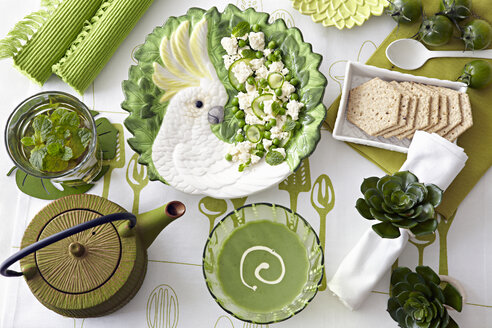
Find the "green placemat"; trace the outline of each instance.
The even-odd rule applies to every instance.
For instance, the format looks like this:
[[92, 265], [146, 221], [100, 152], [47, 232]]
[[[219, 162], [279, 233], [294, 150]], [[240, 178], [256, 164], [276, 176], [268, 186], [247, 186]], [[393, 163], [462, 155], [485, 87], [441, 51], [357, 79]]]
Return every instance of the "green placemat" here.
[[[492, 85], [484, 89], [476, 90], [468, 89], [472, 107], [474, 125], [458, 138], [458, 145], [463, 147], [469, 158], [465, 167], [446, 191], [441, 204], [438, 209], [444, 217], [449, 218], [456, 210], [458, 206], [492, 164], [492, 109], [490, 103], [492, 96]], [[417, 33], [420, 23], [409, 25], [402, 25], [394, 30], [384, 41], [368, 61], [367, 64], [379, 67], [417, 75], [449, 80], [455, 80], [459, 76], [464, 65], [472, 59], [466, 58], [445, 58], [431, 59], [420, 69], [413, 71], [407, 71], [396, 68], [386, 58], [385, 51], [388, 45], [396, 39], [411, 37]], [[388, 173], [393, 173], [399, 170], [406, 158], [405, 154], [390, 151], [372, 147], [348, 143], [359, 153], [376, 164]], [[492, 8], [489, 0], [474, 0], [472, 11], [492, 23]], [[340, 97], [329, 107], [326, 122], [332, 131], [338, 110]], [[430, 15], [438, 11], [439, 1], [431, 0], [424, 0], [424, 11]], [[444, 50], [463, 50], [463, 43], [456, 39], [449, 44], [438, 49]]]

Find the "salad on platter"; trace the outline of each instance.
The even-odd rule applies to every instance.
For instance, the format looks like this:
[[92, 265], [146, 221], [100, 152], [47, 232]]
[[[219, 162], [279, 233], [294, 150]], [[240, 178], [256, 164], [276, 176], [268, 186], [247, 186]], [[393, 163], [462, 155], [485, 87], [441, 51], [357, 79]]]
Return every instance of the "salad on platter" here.
[[321, 55], [312, 53], [311, 46], [303, 41], [300, 31], [295, 28], [287, 28], [283, 20], [268, 24], [269, 15], [249, 9], [242, 11], [230, 4], [222, 14], [215, 7], [207, 11], [191, 8], [186, 15], [177, 18], [172, 17], [162, 26], [155, 29], [135, 54], [139, 64], [130, 68], [129, 79], [123, 82], [125, 97], [122, 107], [130, 113], [124, 124], [133, 135], [128, 141], [131, 147], [140, 154], [139, 162], [148, 165], [150, 180], [159, 180], [187, 193], [208, 195], [219, 198], [241, 197], [267, 188], [282, 181], [300, 165], [301, 160], [312, 153], [320, 137], [320, 128], [326, 112], [322, 99], [327, 80], [318, 70], [321, 60]]

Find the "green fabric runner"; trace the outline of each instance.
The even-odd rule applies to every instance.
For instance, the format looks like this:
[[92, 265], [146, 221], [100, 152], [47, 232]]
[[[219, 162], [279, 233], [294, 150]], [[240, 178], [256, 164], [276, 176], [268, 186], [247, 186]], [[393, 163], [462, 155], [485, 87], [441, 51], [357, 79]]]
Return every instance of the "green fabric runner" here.
[[[463, 147], [469, 158], [465, 167], [446, 191], [441, 204], [438, 209], [444, 217], [449, 218], [456, 210], [459, 205], [492, 164], [492, 85], [479, 90], [468, 89], [471, 102], [473, 115], [473, 126], [458, 138], [458, 145]], [[464, 65], [472, 59], [466, 58], [445, 58], [431, 59], [420, 69], [413, 71], [407, 71], [392, 67], [391, 63], [386, 58], [385, 51], [388, 45], [396, 39], [412, 37], [418, 31], [420, 23], [409, 25], [402, 25], [387, 37], [366, 64], [379, 67], [417, 75], [449, 80], [455, 80], [460, 74]], [[393, 173], [399, 170], [406, 158], [405, 154], [390, 151], [363, 145], [348, 143], [359, 153], [376, 164], [388, 173]], [[489, 0], [474, 0], [472, 11], [492, 23], [492, 8]], [[332, 131], [340, 103], [340, 96], [328, 110], [326, 122]], [[425, 11], [429, 16], [438, 11], [439, 1], [431, 0], [424, 0]], [[461, 40], [454, 40], [449, 44], [438, 49], [442, 50], [462, 50], [464, 46]], [[435, 169], [439, 169], [438, 164]]]

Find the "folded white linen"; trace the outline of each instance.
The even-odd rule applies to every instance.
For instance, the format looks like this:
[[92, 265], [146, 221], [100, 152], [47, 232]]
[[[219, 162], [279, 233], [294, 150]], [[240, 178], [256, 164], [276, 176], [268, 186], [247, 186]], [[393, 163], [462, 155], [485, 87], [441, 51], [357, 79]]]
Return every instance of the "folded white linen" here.
[[[356, 310], [368, 296], [378, 282], [391, 266], [401, 253], [408, 242], [409, 232], [400, 228], [401, 236], [394, 239], [382, 238], [371, 229], [366, 232], [355, 246], [342, 261], [339, 267], [328, 284], [328, 288], [338, 297], [345, 306], [352, 310]], [[468, 157], [462, 148], [434, 133], [430, 134], [423, 131], [416, 131], [408, 151], [407, 159], [399, 171], [410, 171], [418, 177], [420, 182], [428, 184], [434, 184], [444, 190], [448, 187], [465, 165]]]

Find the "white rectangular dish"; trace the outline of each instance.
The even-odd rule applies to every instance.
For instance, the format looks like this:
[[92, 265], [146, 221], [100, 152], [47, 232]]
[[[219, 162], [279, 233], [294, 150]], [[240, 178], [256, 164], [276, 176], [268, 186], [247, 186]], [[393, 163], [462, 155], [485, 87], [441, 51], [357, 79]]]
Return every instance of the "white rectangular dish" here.
[[466, 92], [467, 87], [464, 83], [412, 75], [389, 70], [376, 67], [348, 61], [346, 66], [344, 83], [342, 91], [341, 99], [333, 132], [333, 137], [338, 140], [361, 144], [390, 150], [405, 153], [407, 153], [411, 140], [407, 139], [400, 140], [395, 137], [387, 138], [370, 136], [347, 120], [346, 113], [349, 94], [350, 90], [376, 77], [386, 81], [407, 81], [448, 88], [461, 92]]

